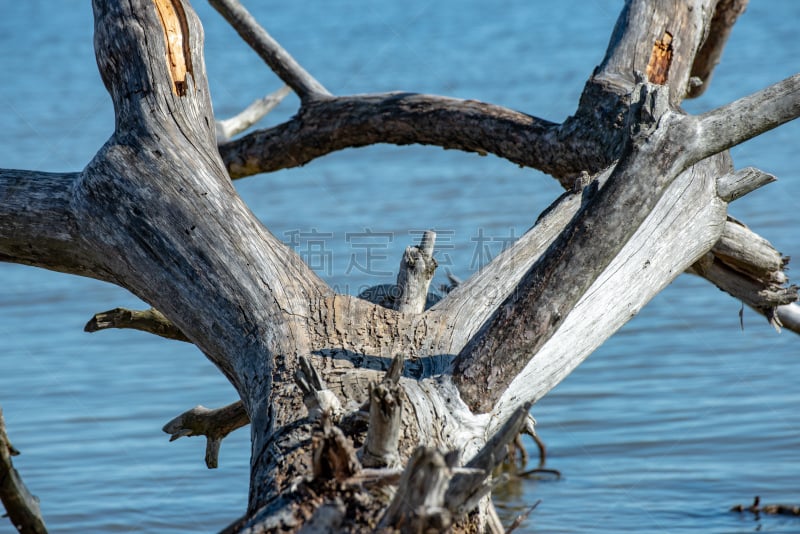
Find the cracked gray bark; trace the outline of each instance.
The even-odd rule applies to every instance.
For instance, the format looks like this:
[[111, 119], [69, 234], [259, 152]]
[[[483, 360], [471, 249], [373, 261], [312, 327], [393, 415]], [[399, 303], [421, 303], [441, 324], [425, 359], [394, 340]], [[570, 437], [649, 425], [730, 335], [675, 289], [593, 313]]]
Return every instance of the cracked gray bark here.
[[[437, 481], [412, 524], [431, 527], [451, 520], [453, 531], [499, 530], [488, 496], [494, 482], [487, 478], [509, 436], [513, 439], [531, 404], [543, 396], [681, 272], [720, 262], [748, 279], [759, 297], [771, 283], [777, 288], [760, 306], [777, 317], [792, 315], [795, 288], [787, 287], [773, 250], [727, 219], [727, 202], [765, 180], [724, 178], [735, 172], [725, 149], [799, 115], [798, 76], [701, 116], [686, 115], [677, 107], [689, 88], [699, 49], [708, 39], [717, 2], [631, 1], [625, 5], [603, 61], [587, 83], [576, 115], [559, 125], [487, 104], [403, 93], [352, 97], [332, 97], [230, 0], [216, 3], [240, 15], [228, 18], [302, 99], [301, 111], [290, 122], [218, 147], [201, 48], [202, 28], [189, 4], [181, 0], [95, 1], [95, 48], [102, 77], [114, 103], [117, 128], [81, 173], [0, 170], [0, 259], [96, 278], [125, 287], [155, 309], [227, 377], [243, 401], [227, 418], [251, 421], [252, 458], [247, 511], [227, 531], [300, 530], [322, 524], [347, 532], [370, 532], [383, 518], [397, 526], [397, 514], [386, 516], [386, 488], [398, 484], [397, 471], [366, 471], [355, 453], [366, 441], [370, 425], [362, 418], [370, 383], [380, 382], [396, 353], [405, 355], [405, 368], [396, 383], [403, 397], [397, 453], [407, 488], [415, 485], [408, 462], [419, 445], [435, 446], [439, 455], [458, 449], [431, 480], [449, 480], [444, 496]], [[379, 142], [426, 143], [497, 155], [550, 172], [569, 188], [516, 244], [426, 312], [404, 313], [346, 295], [337, 295], [253, 216], [231, 185], [230, 178], [303, 161], [340, 148]], [[208, 434], [209, 414], [198, 409], [199, 421], [168, 424], [171, 435]], [[152, 322], [118, 314], [99, 317], [91, 328], [137, 325], [151, 332]], [[577, 176], [594, 178], [573, 189]], [[646, 83], [653, 76], [667, 85]]]

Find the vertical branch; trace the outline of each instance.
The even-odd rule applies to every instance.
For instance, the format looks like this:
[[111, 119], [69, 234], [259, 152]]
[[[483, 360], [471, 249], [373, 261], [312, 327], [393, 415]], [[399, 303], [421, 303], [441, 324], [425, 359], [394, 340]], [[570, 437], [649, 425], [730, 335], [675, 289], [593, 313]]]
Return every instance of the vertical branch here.
[[429, 230], [424, 233], [418, 246], [407, 247], [403, 256], [397, 278], [397, 285], [399, 297], [395, 304], [395, 310], [405, 313], [422, 313], [425, 309], [428, 290], [438, 264], [433, 257], [433, 252], [436, 236], [435, 232]]
[[447, 531], [452, 521], [451, 513], [445, 507], [445, 494], [452, 475], [452, 463], [456, 455], [444, 455], [434, 448], [420, 447], [415, 451], [402, 475], [397, 491], [379, 525], [378, 530], [381, 531], [392, 527], [402, 532], [426, 532], [430, 531], [441, 532]]
[[727, 40], [738, 17], [744, 12], [749, 0], [719, 0], [715, 7], [713, 16], [709, 26], [708, 34], [695, 57], [691, 69], [691, 76], [686, 98], [695, 98], [701, 96], [707, 88], [714, 69], [719, 62]]
[[396, 354], [389, 370], [381, 383], [370, 385], [370, 403], [368, 432], [362, 452], [362, 464], [366, 467], [397, 467], [400, 463], [398, 447], [401, 425], [403, 391], [399, 384], [399, 380], [403, 370], [404, 358], [403, 354]]
[[14, 527], [21, 533], [40, 534], [46, 534], [47, 530], [42, 517], [37, 499], [28, 490], [19, 474], [13, 466], [11, 457], [20, 454], [11, 444], [6, 432], [2, 409], [0, 407], [0, 498]]

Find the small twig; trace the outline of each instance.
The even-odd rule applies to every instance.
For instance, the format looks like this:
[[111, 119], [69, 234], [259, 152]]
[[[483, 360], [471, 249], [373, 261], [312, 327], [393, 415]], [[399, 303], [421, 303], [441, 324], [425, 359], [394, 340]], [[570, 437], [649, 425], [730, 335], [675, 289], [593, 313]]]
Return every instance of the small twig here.
[[508, 528], [505, 534], [509, 534], [520, 526], [538, 506], [541, 502], [541, 500], [537, 500], [529, 509], [522, 514], [520, 514]]
[[229, 433], [250, 423], [249, 417], [245, 410], [242, 402], [238, 401], [222, 408], [214, 409], [209, 409], [202, 406], [198, 406], [183, 413], [167, 423], [162, 430], [166, 433], [171, 435], [170, 442], [183, 437], [205, 435], [207, 439], [207, 443], [205, 459], [207, 467], [211, 469], [218, 467], [218, 455], [221, 442]]
[[209, 0], [209, 2], [231, 25], [243, 39], [287, 85], [293, 89], [303, 102], [317, 96], [331, 96], [331, 93], [310, 74], [277, 42], [269, 34], [241, 4], [238, 0]]
[[289, 87], [285, 85], [278, 90], [255, 101], [242, 111], [236, 115], [230, 118], [216, 121], [216, 133], [217, 143], [221, 144], [228, 141], [234, 136], [246, 130], [265, 116], [277, 106], [291, 91]]
[[21, 533], [46, 534], [47, 530], [41, 513], [38, 501], [28, 490], [18, 472], [13, 466], [11, 456], [19, 455], [19, 451], [12, 446], [6, 432], [2, 409], [0, 407], [0, 499], [12, 524]]
[[539, 460], [537, 468], [541, 468], [545, 465], [547, 453], [545, 444], [538, 435], [535, 430], [536, 420], [529, 414], [524, 426], [522, 432], [528, 435], [533, 439], [537, 446], [539, 451]]

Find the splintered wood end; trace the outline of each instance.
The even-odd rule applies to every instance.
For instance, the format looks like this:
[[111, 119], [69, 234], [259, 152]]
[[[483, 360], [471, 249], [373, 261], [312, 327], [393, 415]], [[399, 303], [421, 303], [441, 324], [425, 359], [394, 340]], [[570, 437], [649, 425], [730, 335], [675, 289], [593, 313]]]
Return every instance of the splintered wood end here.
[[180, 0], [153, 0], [160, 18], [164, 33], [166, 48], [166, 59], [172, 82], [173, 93], [177, 96], [185, 96], [187, 88], [187, 73], [192, 74], [191, 55], [189, 40], [187, 18]]

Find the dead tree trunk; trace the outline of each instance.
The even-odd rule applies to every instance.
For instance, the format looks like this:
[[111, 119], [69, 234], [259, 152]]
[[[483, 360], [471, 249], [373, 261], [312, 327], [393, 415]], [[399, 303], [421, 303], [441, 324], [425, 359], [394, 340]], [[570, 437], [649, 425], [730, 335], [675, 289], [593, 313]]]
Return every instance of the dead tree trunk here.
[[[94, 1], [97, 62], [115, 107], [116, 131], [81, 173], [56, 174], [0, 170], [0, 259], [97, 278], [125, 287], [159, 311], [143, 315], [105, 315], [91, 327], [132, 326], [196, 344], [233, 384], [243, 403], [220, 411], [193, 410], [164, 427], [173, 435], [208, 434], [210, 466], [223, 435], [250, 419], [253, 437], [248, 511], [229, 531], [414, 529], [501, 530], [490, 503], [491, 471], [525, 422], [528, 409], [680, 273], [690, 269], [716, 283], [778, 322], [778, 307], [796, 300], [795, 288], [785, 288], [784, 261], [762, 240], [726, 219], [726, 204], [766, 181], [761, 173], [735, 174], [725, 150], [800, 115], [800, 74], [703, 116], [685, 115], [677, 105], [707, 80], [742, 3], [710, 0], [626, 2], [603, 62], [589, 80], [576, 114], [561, 125], [488, 104], [405, 93], [344, 97], [332, 95], [284, 51], [235, 0], [211, 1], [302, 100], [298, 114], [288, 123], [218, 146], [202, 55], [202, 27], [188, 3], [181, 0]], [[380, 142], [423, 143], [496, 154], [510, 161], [548, 171], [568, 189], [516, 244], [426, 312], [421, 309], [419, 285], [430, 282], [429, 246], [410, 250], [408, 276], [398, 278], [404, 297], [397, 311], [333, 291], [255, 218], [233, 189], [229, 179], [299, 164], [334, 150]]]

